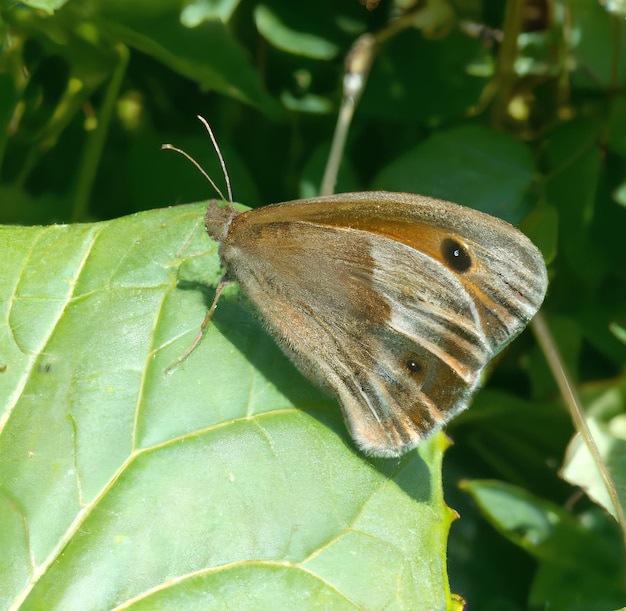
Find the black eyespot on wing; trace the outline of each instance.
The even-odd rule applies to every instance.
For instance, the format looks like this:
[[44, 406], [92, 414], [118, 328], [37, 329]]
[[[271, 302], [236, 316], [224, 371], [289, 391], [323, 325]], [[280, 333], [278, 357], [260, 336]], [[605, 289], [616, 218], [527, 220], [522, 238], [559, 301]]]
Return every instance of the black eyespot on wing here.
[[447, 238], [442, 241], [441, 250], [442, 254], [447, 265], [457, 272], [464, 273], [468, 271], [471, 267], [473, 262], [470, 254], [466, 248], [461, 243], [454, 239], [450, 238]]
[[408, 357], [405, 362], [405, 365], [408, 371], [413, 375], [418, 375], [423, 372], [424, 368], [420, 361], [412, 357]]

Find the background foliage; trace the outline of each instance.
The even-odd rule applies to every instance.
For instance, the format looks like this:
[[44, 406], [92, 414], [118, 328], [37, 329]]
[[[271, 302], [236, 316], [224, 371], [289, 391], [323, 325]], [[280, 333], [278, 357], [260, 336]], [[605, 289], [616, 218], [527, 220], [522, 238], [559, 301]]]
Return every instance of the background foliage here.
[[[4, 267], [0, 292], [5, 317], [0, 344], [1, 433], [0, 438], [0, 572], [11, 576], [0, 583], [0, 605], [36, 608], [42, 599], [68, 609], [98, 582], [102, 597], [92, 607], [113, 607], [148, 592], [136, 605], [180, 608], [182, 600], [237, 600], [241, 609], [301, 593], [303, 605], [324, 602], [334, 608], [389, 604], [454, 606], [446, 585], [479, 609], [612, 609], [625, 605], [622, 531], [607, 511], [580, 492], [579, 483], [608, 508], [597, 473], [575, 446], [566, 452], [574, 430], [533, 336], [526, 332], [499, 361], [472, 407], [447, 429], [455, 444], [443, 456], [443, 495], [459, 514], [445, 547], [450, 514], [441, 501], [438, 482], [444, 441], [440, 436], [399, 463], [368, 460], [352, 450], [335, 406], [301, 379], [231, 294], [215, 323], [229, 341], [211, 335], [179, 376], [165, 382], [155, 374], [185, 349], [198, 326], [218, 273], [215, 251], [197, 229], [203, 206], [160, 211], [128, 218], [123, 215], [208, 198], [211, 188], [183, 158], [158, 149], [169, 141], [195, 156], [214, 178], [221, 174], [196, 114], [207, 117], [218, 136], [238, 201], [253, 206], [316, 194], [341, 100], [343, 59], [357, 36], [367, 31], [377, 34], [378, 51], [350, 133], [337, 191], [383, 188], [430, 194], [488, 211], [519, 224], [544, 251], [552, 279], [544, 310], [624, 501], [626, 275], [623, 236], [626, 225], [626, 26], [617, 3], [574, 0], [560, 2], [432, 1], [423, 7], [386, 0], [370, 13], [355, 0], [150, 2], [40, 0], [0, 4], [0, 223], [28, 225], [115, 220], [53, 229], [4, 227], [0, 239]], [[113, 388], [127, 390], [126, 402], [102, 398]], [[214, 550], [200, 535], [224, 535]], [[67, 410], [69, 396], [82, 411]]]

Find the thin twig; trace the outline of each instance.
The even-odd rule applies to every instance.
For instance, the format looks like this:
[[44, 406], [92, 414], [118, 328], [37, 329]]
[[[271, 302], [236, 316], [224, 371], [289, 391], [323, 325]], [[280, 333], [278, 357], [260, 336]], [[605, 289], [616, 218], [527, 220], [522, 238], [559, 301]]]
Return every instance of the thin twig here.
[[329, 195], [334, 193], [339, 168], [344, 151], [348, 132], [354, 113], [357, 104], [365, 87], [373, 59], [375, 46], [375, 38], [370, 34], [364, 34], [356, 40], [346, 58], [343, 88], [343, 97], [330, 151], [320, 189], [320, 195]]
[[615, 514], [622, 533], [624, 548], [626, 552], [626, 520], [614, 482], [593, 438], [582, 409], [582, 404], [544, 317], [539, 312], [530, 325], [542, 349], [559, 389], [564, 402], [569, 411], [576, 428], [598, 468], [610, 498], [615, 508]]

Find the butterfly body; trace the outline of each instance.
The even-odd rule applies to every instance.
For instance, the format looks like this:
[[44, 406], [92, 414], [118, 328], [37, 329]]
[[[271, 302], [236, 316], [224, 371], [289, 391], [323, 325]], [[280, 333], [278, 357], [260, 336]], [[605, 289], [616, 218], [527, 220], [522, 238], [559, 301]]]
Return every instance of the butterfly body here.
[[411, 448], [467, 407], [485, 365], [524, 328], [542, 303], [548, 281], [542, 255], [522, 233], [500, 219], [444, 201], [404, 193], [366, 192], [300, 200], [240, 213], [231, 208], [210, 204], [205, 221], [210, 236], [220, 242], [220, 257], [229, 277], [237, 281], [282, 347], [306, 376], [335, 392], [351, 434], [363, 451], [380, 456], [397, 456]]

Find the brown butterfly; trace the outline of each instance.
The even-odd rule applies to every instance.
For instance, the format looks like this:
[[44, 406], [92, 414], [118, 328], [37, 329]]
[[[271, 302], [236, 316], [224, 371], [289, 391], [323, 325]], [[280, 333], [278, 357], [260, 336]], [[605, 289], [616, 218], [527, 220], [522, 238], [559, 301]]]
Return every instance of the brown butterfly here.
[[508, 223], [483, 213], [448, 202], [406, 193], [366, 192], [320, 197], [274, 205], [242, 213], [213, 201], [204, 217], [209, 236], [220, 243], [220, 258], [229, 278], [239, 283], [286, 354], [307, 377], [335, 392], [353, 439], [366, 453], [395, 457], [412, 448], [468, 406], [486, 364], [523, 330], [542, 304], [547, 286], [547, 274], [542, 255], [526, 236]]

